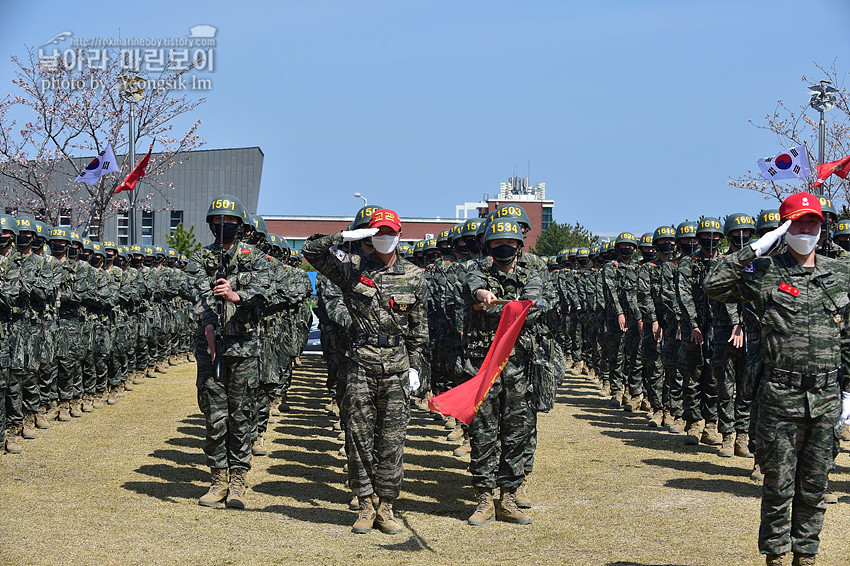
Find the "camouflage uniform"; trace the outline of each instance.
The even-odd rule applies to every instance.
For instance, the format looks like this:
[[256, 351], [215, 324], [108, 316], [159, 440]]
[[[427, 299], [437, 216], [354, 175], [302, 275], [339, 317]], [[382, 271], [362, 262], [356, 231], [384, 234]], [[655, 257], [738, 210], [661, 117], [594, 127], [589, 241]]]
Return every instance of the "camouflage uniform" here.
[[[630, 395], [635, 398], [643, 393], [641, 361], [638, 354], [640, 341], [637, 322], [641, 319], [637, 296], [637, 270], [635, 264], [613, 261], [605, 265], [601, 273], [604, 289], [606, 304], [605, 314], [607, 329], [605, 336], [608, 348], [609, 378], [612, 393], [628, 388]], [[620, 314], [625, 315], [627, 331], [621, 331], [617, 320]]]
[[705, 362], [703, 351], [707, 346], [701, 346], [692, 341], [691, 336], [692, 331], [697, 328], [701, 329], [707, 344], [712, 342], [710, 335], [710, 313], [708, 309], [708, 301], [702, 289], [702, 283], [706, 270], [700, 254], [693, 256], [685, 256], [680, 259], [676, 276], [676, 291], [680, 309], [680, 328], [681, 340], [678, 355], [678, 364], [683, 380], [683, 417], [686, 422], [709, 421], [716, 421], [717, 416], [716, 395], [716, 386], [713, 391], [705, 385], [709, 379], [710, 371]]
[[326, 384], [330, 393], [339, 403], [345, 390], [345, 378], [347, 370], [346, 353], [349, 348], [348, 330], [351, 326], [351, 317], [343, 300], [342, 292], [339, 287], [322, 275], [317, 274], [317, 300], [316, 313], [319, 319], [322, 339], [322, 353], [327, 365], [328, 377]]
[[[825, 511], [824, 497], [828, 475], [839, 448], [841, 404], [840, 400], [839, 367], [850, 367], [850, 335], [848, 331], [850, 268], [846, 263], [817, 255], [814, 269], [801, 267], [789, 251], [758, 259], [749, 245], [742, 250], [718, 260], [703, 283], [706, 293], [718, 300], [729, 302], [752, 302], [761, 322], [764, 374], [758, 390], [759, 415], [756, 430], [756, 454], [764, 473], [759, 540], [759, 551], [768, 554], [799, 553], [816, 555]], [[844, 380], [844, 391], [850, 391], [850, 380]]]
[[643, 379], [645, 391], [653, 411], [665, 408], [663, 369], [661, 358], [660, 345], [653, 334], [652, 329], [653, 323], [658, 323], [663, 329], [663, 310], [661, 302], [661, 277], [662, 273], [661, 260], [641, 264], [638, 269], [638, 284], [637, 289], [638, 301], [643, 322], [642, 350], [643, 362]]
[[362, 256], [338, 251], [332, 252], [331, 247], [343, 243], [342, 232], [329, 235], [316, 234], [306, 240], [302, 249], [304, 257], [321, 273], [340, 288], [352, 320], [352, 347], [345, 394], [340, 409], [347, 416], [346, 445], [350, 447], [348, 458], [350, 485], [355, 495], [362, 497], [375, 493], [381, 498], [394, 499], [398, 497], [403, 476], [403, 449], [410, 412], [408, 368], [421, 366], [421, 353], [428, 340], [425, 282], [421, 270], [411, 263], [397, 258], [393, 266], [386, 266], [374, 253]]
[[219, 269], [220, 245], [215, 243], [193, 253], [185, 269], [195, 298], [196, 333], [195, 348], [199, 408], [205, 416], [207, 429], [205, 451], [209, 468], [250, 469], [251, 451], [251, 437], [256, 389], [259, 383], [258, 353], [262, 350], [256, 336], [256, 309], [265, 304], [270, 283], [268, 261], [263, 253], [242, 242], [238, 242], [224, 253], [226, 278], [240, 298], [239, 303], [225, 302], [224, 343], [220, 382], [215, 381], [213, 363], [204, 333], [205, 326], [217, 324], [216, 301], [211, 291]]

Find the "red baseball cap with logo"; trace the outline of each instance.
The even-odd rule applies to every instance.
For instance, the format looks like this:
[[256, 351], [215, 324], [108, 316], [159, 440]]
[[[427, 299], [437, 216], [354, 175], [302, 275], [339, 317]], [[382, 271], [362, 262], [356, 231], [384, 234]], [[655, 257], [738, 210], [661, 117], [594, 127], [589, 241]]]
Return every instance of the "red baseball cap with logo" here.
[[379, 228], [383, 226], [389, 227], [395, 231], [401, 231], [401, 223], [397, 214], [393, 211], [389, 209], [377, 209], [372, 215], [368, 225], [369, 228]]
[[806, 214], [814, 214], [823, 221], [824, 219], [820, 202], [818, 197], [810, 193], [804, 192], [789, 195], [781, 204], [779, 210], [782, 223], [788, 220], [795, 220]]

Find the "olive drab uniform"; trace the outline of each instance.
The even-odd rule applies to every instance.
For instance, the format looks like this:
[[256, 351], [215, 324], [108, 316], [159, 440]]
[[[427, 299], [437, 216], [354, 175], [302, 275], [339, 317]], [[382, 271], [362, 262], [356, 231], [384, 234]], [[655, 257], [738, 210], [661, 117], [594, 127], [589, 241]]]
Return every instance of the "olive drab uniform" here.
[[250, 469], [251, 451], [251, 438], [255, 392], [259, 384], [259, 354], [261, 350], [256, 334], [256, 310], [265, 305], [269, 286], [269, 264], [264, 254], [241, 242], [236, 242], [231, 249], [224, 252], [225, 277], [240, 298], [238, 303], [225, 302], [224, 343], [220, 383], [215, 380], [213, 362], [203, 330], [208, 325], [216, 325], [216, 302], [211, 289], [219, 271], [220, 245], [216, 242], [192, 254], [186, 267], [186, 273], [195, 298], [194, 314], [197, 326], [195, 342], [195, 356], [197, 360], [197, 383], [199, 408], [205, 416], [207, 429], [205, 451], [209, 467], [217, 469]]
[[403, 476], [402, 460], [406, 430], [410, 415], [410, 400], [408, 368], [421, 366], [421, 354], [428, 340], [426, 309], [427, 296], [423, 273], [416, 266], [397, 257], [392, 266], [386, 266], [375, 254], [361, 255], [330, 250], [343, 242], [342, 232], [329, 235], [316, 234], [306, 240], [302, 249], [304, 258], [320, 272], [340, 288], [352, 321], [351, 348], [346, 387], [340, 411], [347, 415], [346, 445], [350, 447], [348, 458], [350, 487], [356, 496], [365, 497], [375, 493], [381, 498], [393, 500], [398, 497]]
[[[727, 302], [752, 302], [761, 323], [763, 370], [757, 394], [759, 413], [755, 429], [756, 456], [764, 474], [758, 549], [765, 554], [801, 553], [816, 554], [825, 511], [824, 499], [828, 475], [839, 449], [841, 398], [838, 369], [850, 367], [850, 295], [850, 264], [817, 255], [815, 268], [803, 268], [788, 250], [773, 257], [758, 258], [749, 245], [742, 250], [718, 260], [704, 281], [705, 292], [714, 299]], [[850, 391], [850, 380], [844, 378], [843, 390]]]

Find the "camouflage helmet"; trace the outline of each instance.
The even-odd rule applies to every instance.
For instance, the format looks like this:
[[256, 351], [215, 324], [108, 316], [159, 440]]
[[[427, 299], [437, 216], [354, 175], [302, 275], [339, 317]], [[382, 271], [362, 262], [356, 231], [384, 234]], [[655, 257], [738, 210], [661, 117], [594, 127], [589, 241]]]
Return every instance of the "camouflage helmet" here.
[[63, 240], [68, 242], [70, 244], [71, 241], [70, 230], [62, 227], [56, 227], [51, 229], [48, 237], [50, 241], [59, 241]]
[[614, 243], [614, 247], [615, 246], [622, 243], [631, 244], [637, 248], [638, 241], [634, 234], [629, 232], [623, 232], [618, 235]]
[[529, 219], [527, 213], [521, 206], [514, 204], [503, 204], [495, 209], [493, 212], [493, 220], [502, 220], [508, 218], [512, 218], [527, 231], [531, 228]]
[[32, 218], [27, 216], [21, 216], [16, 219], [18, 233], [25, 231], [36, 233], [37, 229], [36, 225], [36, 221]]
[[0, 229], [12, 231], [16, 236], [18, 233], [18, 228], [16, 220], [13, 216], [6, 214], [0, 214]]
[[50, 226], [46, 223], [39, 220], [35, 220], [36, 232], [36, 237], [40, 237], [46, 239], [49, 237]]
[[833, 204], [831, 200], [827, 197], [823, 196], [818, 196], [825, 219], [827, 214], [831, 215], [829, 219], [832, 222], [836, 222], [838, 219], [838, 215], [836, 209]]
[[684, 238], [695, 238], [698, 226], [696, 222], [686, 221], [679, 224], [676, 229], [676, 233], [675, 237], [677, 241], [678, 240]]
[[176, 249], [172, 248], [173, 247], [168, 247], [166, 251], [168, 260], [169, 259], [177, 260], [179, 259], [179, 255]]
[[461, 237], [464, 238], [468, 236], [476, 236], [484, 223], [481, 220], [476, 218], [467, 220], [462, 226], [461, 231]]
[[439, 247], [437, 245], [437, 241], [434, 237], [423, 241], [424, 242], [422, 247], [423, 253], [429, 250], [435, 250]]
[[157, 245], [158, 246], [154, 246], [155, 256], [158, 258], [162, 257], [160, 258], [164, 259], [165, 258], [167, 254], [165, 249], [161, 246]]
[[92, 241], [89, 244], [93, 256], [94, 255], [99, 255], [105, 258], [106, 256], [105, 250], [101, 243]]
[[653, 232], [652, 239], [653, 245], [655, 245], [656, 241], [660, 239], [667, 238], [676, 238], [676, 230], [671, 226], [660, 226]]
[[107, 251], [111, 249], [116, 251], [116, 253], [119, 251], [116, 243], [112, 241], [105, 241], [101, 243], [103, 247]]
[[144, 252], [143, 247], [137, 244], [135, 244], [130, 246], [129, 253], [132, 255], [140, 255], [144, 256]]
[[261, 216], [257, 214], [250, 215], [249, 224], [255, 231], [261, 234], [267, 234], [268, 232], [265, 220]]
[[569, 249], [567, 253], [567, 257], [570, 258], [576, 257], [578, 252], [578, 247], [573, 247]]
[[653, 232], [647, 232], [642, 235], [639, 241], [639, 248], [649, 247], [653, 247]]
[[715, 233], [723, 235], [723, 227], [718, 219], [713, 217], [703, 217], [699, 222], [696, 233], [698, 235]]
[[745, 213], [734, 213], [727, 216], [724, 223], [723, 232], [724, 236], [728, 237], [733, 230], [743, 230], [748, 229], [755, 233], [756, 228], [755, 226], [754, 219], [749, 215]]
[[248, 223], [249, 220], [247, 211], [239, 198], [232, 195], [223, 194], [216, 197], [211, 201], [206, 217], [207, 221], [211, 223], [211, 218], [217, 216], [232, 216], [237, 218], [243, 223]]
[[363, 207], [357, 212], [351, 225], [351, 230], [367, 227], [373, 213], [384, 207], [377, 205], [369, 205]]
[[449, 232], [449, 240], [453, 245], [456, 240], [461, 239], [461, 231], [465, 224], [455, 224], [450, 227]]
[[772, 230], [779, 227], [781, 216], [778, 209], [767, 209], [759, 212], [758, 216], [756, 220], [755, 229], [757, 234], [761, 234], [764, 231]]
[[450, 242], [450, 229], [446, 229], [446, 230], [441, 231], [436, 239], [436, 241], [439, 247], [439, 243], [444, 242]]
[[413, 244], [413, 252], [414, 254], [423, 252], [424, 250], [425, 241], [423, 238], [423, 240], [419, 240]]
[[501, 218], [497, 220], [495, 218], [490, 224], [484, 237], [485, 243], [498, 239], [511, 239], [518, 240], [521, 245], [524, 241], [524, 236], [519, 221], [514, 218]]
[[584, 258], [589, 258], [591, 252], [589, 248], [587, 248], [581, 247], [583, 248], [578, 248], [576, 258], [577, 256], [577, 260], [580, 260]]
[[842, 220], [836, 224], [832, 233], [832, 237], [840, 235], [850, 235], [850, 220]]
[[143, 253], [146, 259], [147, 258], [154, 258], [156, 257], [156, 253], [155, 249], [151, 246], [144, 246], [143, 249]]

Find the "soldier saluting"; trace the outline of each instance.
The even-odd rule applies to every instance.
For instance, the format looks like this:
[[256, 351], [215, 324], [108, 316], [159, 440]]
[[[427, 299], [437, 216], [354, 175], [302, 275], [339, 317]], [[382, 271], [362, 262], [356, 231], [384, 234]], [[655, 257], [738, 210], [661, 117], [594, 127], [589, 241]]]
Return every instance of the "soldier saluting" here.
[[[752, 302], [761, 323], [761, 335], [764, 354], [764, 372], [758, 391], [759, 415], [755, 430], [756, 454], [764, 475], [758, 548], [769, 565], [782, 565], [787, 552], [793, 551], [795, 565], [815, 564], [825, 510], [824, 497], [829, 472], [839, 447], [840, 424], [850, 416], [850, 379], [839, 380], [842, 367], [850, 367], [850, 334], [848, 330], [850, 267], [847, 263], [814, 254], [824, 216], [817, 196], [808, 193], [798, 193], [788, 197], [780, 207], [781, 225], [741, 250], [718, 260], [704, 280], [704, 290], [711, 297], [724, 302]], [[784, 234], [787, 250], [772, 257], [766, 255]]]
[[[321, 273], [340, 288], [352, 320], [351, 356], [341, 408], [346, 427], [350, 487], [358, 498], [359, 515], [351, 531], [357, 533], [366, 533], [376, 526], [386, 534], [401, 533], [401, 526], [393, 518], [392, 504], [399, 495], [403, 472], [402, 458], [407, 425], [410, 417], [410, 391], [419, 387], [418, 371], [421, 366], [421, 353], [428, 341], [425, 280], [421, 270], [398, 256], [396, 249], [401, 232], [401, 222], [394, 210], [380, 209], [373, 213], [367, 228], [343, 231], [330, 235], [316, 234], [305, 240], [302, 255]], [[361, 255], [330, 250], [333, 246], [370, 237], [374, 252]]]

